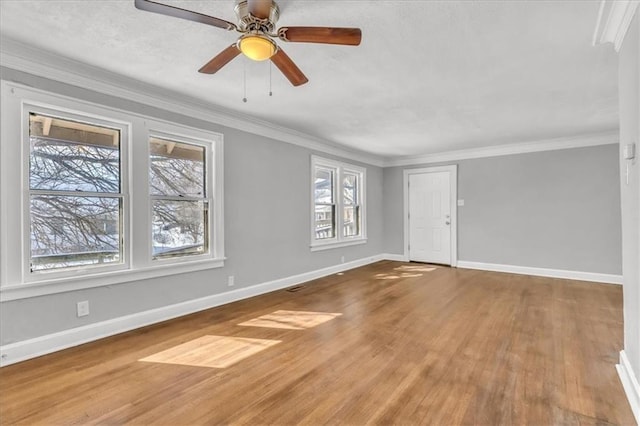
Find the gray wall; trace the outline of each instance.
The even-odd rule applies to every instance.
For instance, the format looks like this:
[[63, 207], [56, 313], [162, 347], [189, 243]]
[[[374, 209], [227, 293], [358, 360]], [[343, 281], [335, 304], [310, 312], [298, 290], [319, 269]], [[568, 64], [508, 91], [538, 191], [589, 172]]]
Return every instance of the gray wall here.
[[[623, 283], [624, 301], [625, 351], [638, 380], [640, 373], [640, 169], [637, 151], [635, 161], [629, 163], [629, 184], [627, 184], [625, 175], [627, 163], [620, 154], [622, 206], [623, 247]], [[619, 57], [619, 84], [620, 138], [621, 150], [627, 144], [636, 143], [636, 150], [640, 150], [640, 11], [638, 11], [624, 40]]]
[[[458, 208], [458, 260], [498, 264], [613, 274], [621, 274], [621, 236], [618, 152], [617, 144], [593, 147], [458, 161], [458, 199], [464, 199], [465, 205]], [[411, 167], [384, 168], [384, 238], [387, 253], [403, 254], [403, 169]]]
[[[235, 275], [235, 289], [339, 264], [343, 255], [346, 262], [383, 253], [382, 234], [382, 168], [364, 165], [367, 170], [367, 244], [316, 252], [309, 251], [310, 217], [310, 154], [319, 154], [304, 148], [96, 93], [43, 79], [5, 68], [2, 72], [2, 78], [60, 94], [191, 126], [223, 133], [225, 143], [224, 176], [225, 190], [225, 254], [228, 259], [223, 268], [14, 301], [2, 303], [0, 310], [0, 344], [6, 344], [76, 327], [227, 291], [227, 275]], [[75, 303], [81, 300], [90, 300], [92, 314], [88, 317], [76, 318]], [[261, 215], [255, 215], [256, 209], [260, 209]]]

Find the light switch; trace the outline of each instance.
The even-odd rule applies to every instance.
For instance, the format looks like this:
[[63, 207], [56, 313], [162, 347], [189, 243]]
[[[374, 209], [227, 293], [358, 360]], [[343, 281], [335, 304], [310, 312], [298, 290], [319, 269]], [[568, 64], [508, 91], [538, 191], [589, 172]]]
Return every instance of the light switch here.
[[465, 204], [464, 199], [460, 199], [458, 200], [457, 201], [457, 205], [460, 206], [464, 206]]

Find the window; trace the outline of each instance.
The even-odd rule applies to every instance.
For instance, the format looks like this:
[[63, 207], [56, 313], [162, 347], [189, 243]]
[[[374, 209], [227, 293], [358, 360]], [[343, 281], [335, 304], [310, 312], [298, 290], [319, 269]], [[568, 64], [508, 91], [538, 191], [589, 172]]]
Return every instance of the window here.
[[29, 221], [30, 237], [29, 270], [34, 272], [123, 263], [123, 254], [123, 195], [121, 191], [121, 132], [118, 128], [65, 119], [49, 115], [29, 112]]
[[315, 240], [334, 239], [336, 235], [335, 207], [334, 186], [336, 170], [331, 168], [317, 167], [315, 170], [314, 194], [315, 200]]
[[366, 242], [364, 215], [364, 199], [365, 169], [352, 165], [318, 157], [312, 156], [312, 227], [311, 246], [313, 251]]
[[149, 185], [152, 202], [152, 254], [155, 259], [204, 254], [208, 253], [209, 239], [209, 232], [207, 187], [205, 178], [206, 174], [206, 147], [160, 138], [150, 137], [150, 156]]
[[2, 80], [1, 102], [0, 187], [0, 297], [5, 301], [220, 267], [224, 265], [223, 185], [223, 137], [219, 134], [49, 93]]
[[343, 190], [343, 237], [356, 237], [360, 235], [360, 203], [359, 199], [360, 173], [345, 171], [343, 174], [343, 182], [342, 186]]

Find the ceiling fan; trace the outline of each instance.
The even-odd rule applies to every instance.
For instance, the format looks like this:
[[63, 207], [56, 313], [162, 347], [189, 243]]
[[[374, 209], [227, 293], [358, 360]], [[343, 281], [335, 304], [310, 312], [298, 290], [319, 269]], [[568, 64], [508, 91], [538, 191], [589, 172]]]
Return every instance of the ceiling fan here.
[[259, 61], [270, 59], [295, 87], [307, 83], [308, 79], [295, 64], [275, 42], [274, 37], [286, 42], [300, 42], [345, 45], [359, 45], [361, 41], [361, 30], [357, 28], [305, 27], [281, 27], [274, 33], [276, 23], [280, 16], [280, 9], [274, 0], [238, 0], [235, 9], [238, 20], [237, 25], [228, 21], [214, 17], [149, 0], [135, 0], [135, 7], [142, 10], [193, 21], [217, 27], [230, 31], [236, 31], [242, 34], [236, 42], [225, 49], [202, 67], [199, 72], [209, 74], [215, 73], [241, 53], [253, 60]]

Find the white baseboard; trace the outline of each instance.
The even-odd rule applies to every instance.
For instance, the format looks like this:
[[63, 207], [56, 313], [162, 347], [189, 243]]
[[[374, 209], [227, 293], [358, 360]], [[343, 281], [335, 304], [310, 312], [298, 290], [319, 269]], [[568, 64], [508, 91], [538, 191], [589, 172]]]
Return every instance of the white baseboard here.
[[622, 275], [605, 274], [597, 273], [553, 269], [508, 265], [494, 264], [478, 262], [465, 261], [459, 260], [456, 266], [460, 268], [511, 273], [547, 277], [596, 282], [600, 283], [617, 284], [622, 284]]
[[384, 253], [386, 254], [382, 254], [382, 258], [385, 260], [397, 261], [402, 262], [408, 262], [409, 260], [403, 255], [398, 254], [394, 254]]
[[640, 385], [636, 376], [632, 368], [624, 350], [620, 351], [620, 363], [615, 366], [617, 370], [631, 408], [638, 424], [640, 424]]
[[[226, 292], [109, 320], [5, 345], [0, 347], [0, 366], [8, 365], [131, 330], [214, 307], [288, 287], [350, 269], [362, 266], [382, 260], [408, 261], [404, 255], [386, 253], [359, 259], [354, 261], [296, 275]], [[551, 277], [620, 284], [622, 280], [621, 276], [570, 271], [566, 271], [460, 261], [458, 267], [463, 268], [515, 273]]]
[[0, 346], [0, 366], [4, 366], [75, 346], [131, 330], [218, 306], [292, 286], [312, 280], [379, 261], [384, 259], [383, 255], [375, 255], [353, 261], [329, 267], [226, 292], [150, 310], [63, 331], [27, 340]]

